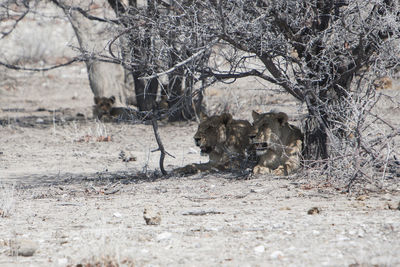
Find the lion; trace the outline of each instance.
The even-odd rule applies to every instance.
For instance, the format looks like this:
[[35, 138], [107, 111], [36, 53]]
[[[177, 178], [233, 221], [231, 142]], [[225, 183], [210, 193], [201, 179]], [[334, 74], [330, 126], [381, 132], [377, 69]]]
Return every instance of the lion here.
[[112, 121], [114, 120], [119, 121], [123, 121], [132, 120], [137, 118], [137, 112], [132, 109], [124, 107], [113, 107], [115, 100], [115, 96], [108, 97], [94, 97], [95, 104], [93, 107], [93, 117], [107, 121]]
[[251, 146], [252, 144], [256, 151], [258, 158], [258, 163], [253, 169], [253, 173], [258, 174], [272, 173], [279, 176], [288, 175], [297, 170], [300, 166], [300, 158], [302, 150], [303, 136], [299, 128], [288, 123], [288, 114], [281, 112], [273, 112], [260, 114], [253, 110], [252, 115], [254, 122], [249, 134]]
[[247, 158], [246, 151], [249, 146], [249, 130], [252, 128], [250, 122], [243, 120], [234, 120], [231, 114], [227, 113], [224, 113], [220, 115], [208, 116], [204, 114], [200, 114], [200, 123], [197, 131], [194, 136], [194, 142], [200, 149], [203, 156], [209, 156], [209, 162], [201, 164], [191, 164], [184, 167], [176, 169], [175, 172], [186, 174], [193, 174], [199, 172], [224, 171], [243, 169]]
[[392, 79], [388, 76], [384, 76], [374, 81], [374, 83], [373, 83], [376, 89], [376, 90], [380, 90], [391, 89], [393, 84], [392, 83]]

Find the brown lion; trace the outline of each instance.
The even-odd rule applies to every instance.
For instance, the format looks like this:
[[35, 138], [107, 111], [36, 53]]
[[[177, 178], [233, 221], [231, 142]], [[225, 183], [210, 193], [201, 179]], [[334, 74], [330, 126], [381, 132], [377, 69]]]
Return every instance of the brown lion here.
[[244, 168], [243, 164], [246, 162], [246, 150], [249, 145], [249, 132], [251, 125], [247, 120], [234, 120], [231, 114], [223, 113], [224, 114], [207, 117], [207, 115], [201, 114], [198, 129], [194, 136], [195, 144], [200, 148], [202, 156], [209, 155], [209, 162], [202, 164], [191, 164], [184, 167], [176, 169], [175, 172], [186, 174], [191, 174], [199, 172], [212, 171], [220, 171], [235, 170]]
[[273, 112], [260, 114], [254, 111], [253, 111], [252, 115], [254, 122], [249, 135], [251, 144], [256, 150], [257, 156], [259, 157], [257, 165], [253, 169], [253, 173], [259, 174], [272, 173], [276, 175], [288, 175], [297, 170], [300, 166], [300, 157], [302, 149], [303, 135], [299, 128], [288, 123], [288, 117], [286, 113], [280, 112]]
[[107, 121], [122, 121], [133, 120], [137, 118], [137, 114], [135, 110], [123, 107], [113, 107], [115, 100], [115, 96], [108, 97], [95, 97], [94, 100], [95, 104], [93, 107], [93, 117]]

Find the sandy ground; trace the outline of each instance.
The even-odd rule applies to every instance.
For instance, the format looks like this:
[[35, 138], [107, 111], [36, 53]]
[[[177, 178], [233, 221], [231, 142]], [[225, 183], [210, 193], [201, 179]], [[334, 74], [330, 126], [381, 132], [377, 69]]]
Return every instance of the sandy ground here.
[[[233, 174], [162, 178], [158, 168], [159, 152], [151, 152], [157, 148], [151, 125], [128, 123], [105, 123], [92, 120], [93, 95], [89, 88], [85, 65], [76, 64], [67, 68], [43, 73], [14, 72], [0, 69], [0, 266], [77, 266], [90, 263], [105, 267], [110, 262], [124, 266], [370, 266], [400, 266], [400, 189], [360, 195], [350, 195], [321, 178], [317, 181], [299, 177], [279, 178], [266, 175], [241, 177]], [[230, 85], [219, 85], [209, 89], [205, 101], [209, 110], [215, 112], [229, 111], [237, 118], [250, 120], [252, 108], [261, 111], [278, 109], [288, 113], [292, 122], [298, 124], [304, 108], [289, 97], [256, 80], [247, 79]], [[165, 163], [167, 171], [195, 162], [206, 162], [207, 158], [201, 157], [192, 139], [198, 124], [192, 123], [160, 124], [160, 134], [167, 151], [176, 158], [167, 157]], [[400, 86], [398, 80], [390, 90], [386, 90], [378, 107], [385, 113], [387, 122], [399, 127]], [[67, 51], [54, 55], [66, 43], [52, 46], [53, 51], [41, 50], [42, 37], [37, 39], [28, 36], [31, 47], [13, 52], [29, 57], [52, 55], [58, 57], [72, 55]], [[51, 43], [64, 38], [69, 45], [73, 40], [71, 29], [64, 31], [58, 29], [51, 38]], [[145, 209], [162, 221], [159, 225], [146, 225], [143, 215]], [[320, 213], [307, 214], [312, 207], [317, 207]], [[60, 20], [51, 27], [58, 28], [66, 20]], [[111, 138], [105, 142], [100, 140], [107, 135]], [[29, 33], [40, 37], [42, 32]], [[134, 160], [125, 162], [126, 157]]]

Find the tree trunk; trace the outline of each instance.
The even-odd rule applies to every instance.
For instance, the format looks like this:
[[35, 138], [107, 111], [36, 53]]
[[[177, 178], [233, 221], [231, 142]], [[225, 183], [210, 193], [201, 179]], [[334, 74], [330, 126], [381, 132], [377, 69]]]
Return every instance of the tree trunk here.
[[137, 72], [133, 73], [135, 88], [135, 89], [137, 104], [139, 111], [151, 111], [156, 104], [157, 91], [158, 91], [159, 84], [157, 78], [152, 79], [149, 81], [139, 79], [140, 77], [140, 72]]
[[[106, 97], [115, 96], [116, 100], [116, 106], [124, 106], [128, 104], [133, 104], [132, 98], [133, 92], [133, 85], [129, 81], [122, 66], [120, 65], [89, 59], [85, 62], [87, 70], [90, 87], [95, 97]], [[103, 31], [107, 25], [97, 22], [89, 20], [76, 10], [71, 9], [69, 10], [64, 10], [74, 30], [81, 50], [89, 52], [103, 52], [101, 51], [96, 51], [96, 48], [102, 48], [106, 47], [107, 43], [111, 36], [101, 36]]]

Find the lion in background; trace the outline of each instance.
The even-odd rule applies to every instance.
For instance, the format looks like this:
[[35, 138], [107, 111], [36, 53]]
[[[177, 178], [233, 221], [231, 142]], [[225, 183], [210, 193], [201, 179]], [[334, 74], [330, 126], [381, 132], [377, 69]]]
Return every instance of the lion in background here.
[[132, 109], [123, 107], [114, 107], [115, 101], [116, 100], [114, 96], [108, 97], [94, 97], [95, 104], [93, 107], [93, 117], [107, 121], [114, 121], [112, 120], [121, 121], [125, 121], [137, 119], [137, 115], [138, 115], [136, 111]]
[[273, 112], [260, 114], [254, 111], [253, 110], [252, 115], [254, 121], [250, 133], [249, 131], [250, 142], [256, 151], [257, 156], [259, 157], [257, 165], [253, 169], [253, 173], [258, 174], [272, 173], [279, 176], [291, 174], [300, 167], [300, 158], [302, 150], [303, 136], [299, 128], [288, 123], [288, 117], [286, 113], [280, 112]]
[[175, 169], [175, 172], [183, 174], [193, 174], [198, 172], [213, 171], [222, 171], [244, 169], [247, 158], [246, 150], [249, 148], [249, 132], [251, 128], [251, 124], [245, 120], [237, 120], [233, 119], [231, 114], [227, 113], [224, 113], [220, 115], [208, 116], [204, 114], [200, 114], [200, 123], [194, 137], [195, 144], [199, 147], [203, 156], [208, 155], [209, 157], [209, 162], [201, 164], [191, 164], [181, 168]]

